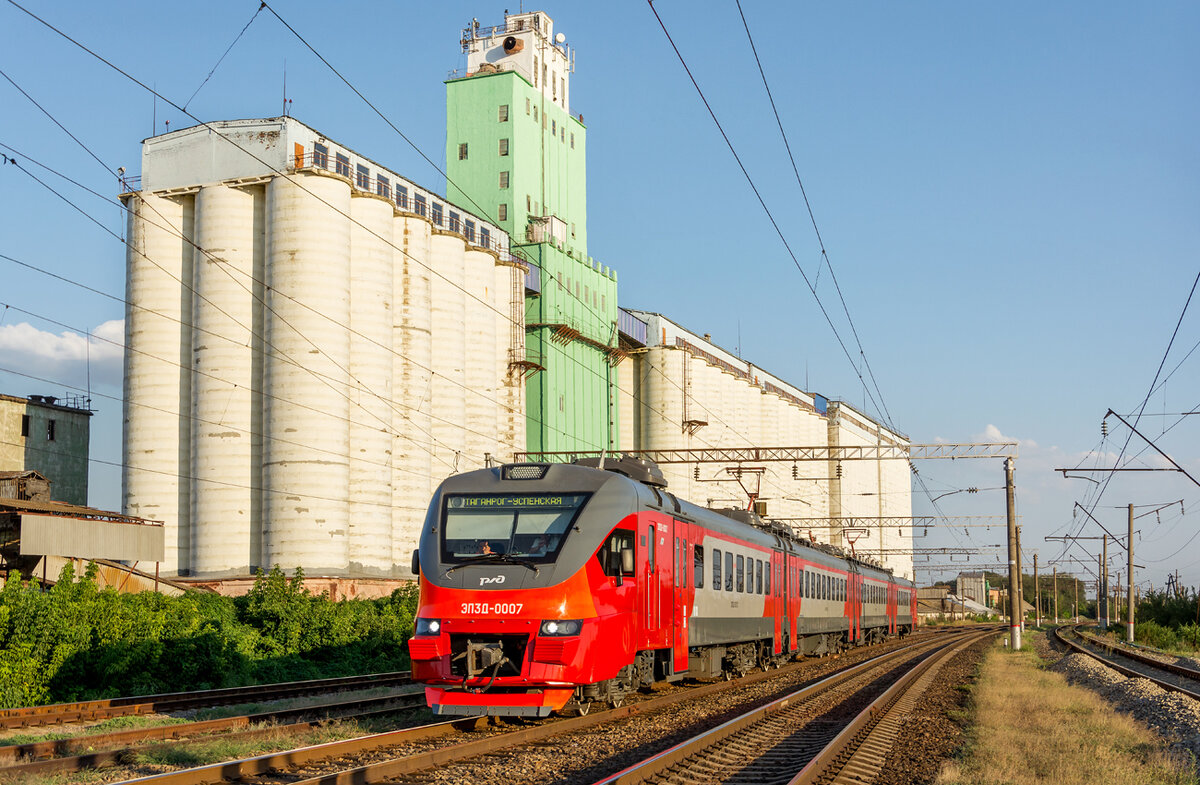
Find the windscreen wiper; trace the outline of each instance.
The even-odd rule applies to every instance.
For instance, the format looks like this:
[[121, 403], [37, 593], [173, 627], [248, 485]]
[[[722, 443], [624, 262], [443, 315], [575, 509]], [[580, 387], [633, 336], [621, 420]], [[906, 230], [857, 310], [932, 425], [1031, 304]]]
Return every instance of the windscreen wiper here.
[[491, 554], [484, 554], [468, 557], [462, 562], [452, 566], [444, 572], [443, 577], [447, 576], [454, 571], [461, 567], [471, 564], [477, 564], [487, 562], [498, 562], [523, 566], [534, 571], [536, 576], [541, 572], [537, 565], [528, 560], [516, 558], [507, 554], [493, 553]]

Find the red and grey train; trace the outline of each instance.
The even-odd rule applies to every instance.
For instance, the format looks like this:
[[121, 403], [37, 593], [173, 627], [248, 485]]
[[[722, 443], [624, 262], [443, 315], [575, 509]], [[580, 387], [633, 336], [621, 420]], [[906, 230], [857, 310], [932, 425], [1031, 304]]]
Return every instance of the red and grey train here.
[[624, 457], [596, 468], [596, 459], [569, 464], [512, 464], [455, 475], [443, 481], [432, 499], [413, 564], [420, 577], [420, 601], [410, 651], [414, 679], [426, 685], [426, 700], [435, 713], [450, 715], [544, 716], [569, 706], [584, 712], [595, 701], [618, 706], [627, 692], [662, 681], [732, 677], [801, 655], [817, 655], [910, 632], [916, 625], [915, 586], [882, 569], [798, 539], [785, 529], [764, 525], [747, 512], [724, 513], [691, 505], [668, 492], [656, 465]]

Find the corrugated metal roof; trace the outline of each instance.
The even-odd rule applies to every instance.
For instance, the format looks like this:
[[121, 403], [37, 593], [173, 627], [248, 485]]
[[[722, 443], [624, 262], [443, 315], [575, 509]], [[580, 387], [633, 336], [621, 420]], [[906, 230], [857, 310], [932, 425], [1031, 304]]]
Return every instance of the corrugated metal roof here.
[[61, 502], [43, 502], [0, 498], [0, 511], [25, 512], [36, 512], [77, 517], [99, 518], [122, 523], [162, 526], [162, 522], [122, 515], [118, 513], [89, 507], [69, 504]]
[[47, 479], [37, 471], [33, 470], [16, 470], [14, 471], [0, 471], [0, 480], [11, 479], [18, 479], [28, 477], [39, 477], [44, 480]]

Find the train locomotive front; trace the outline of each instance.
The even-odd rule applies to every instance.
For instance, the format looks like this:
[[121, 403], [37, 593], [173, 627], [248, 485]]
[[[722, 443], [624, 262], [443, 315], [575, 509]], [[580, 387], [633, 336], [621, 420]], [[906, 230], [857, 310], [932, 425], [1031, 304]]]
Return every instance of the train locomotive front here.
[[421, 577], [418, 618], [409, 644], [414, 680], [425, 683], [427, 703], [436, 714], [463, 715], [546, 716], [573, 701], [585, 708], [593, 698], [618, 703], [627, 685], [634, 653], [633, 606], [636, 600], [633, 545], [639, 485], [622, 475], [574, 465], [514, 464], [457, 475], [444, 481], [431, 501], [414, 563]]

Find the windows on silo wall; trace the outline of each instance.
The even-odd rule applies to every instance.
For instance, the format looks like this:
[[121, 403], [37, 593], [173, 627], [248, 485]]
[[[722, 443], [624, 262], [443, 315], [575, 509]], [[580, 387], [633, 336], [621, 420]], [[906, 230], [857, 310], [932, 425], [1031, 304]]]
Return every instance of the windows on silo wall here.
[[370, 177], [368, 168], [361, 164], [357, 164], [356, 180], [356, 184], [360, 189], [369, 190]]

